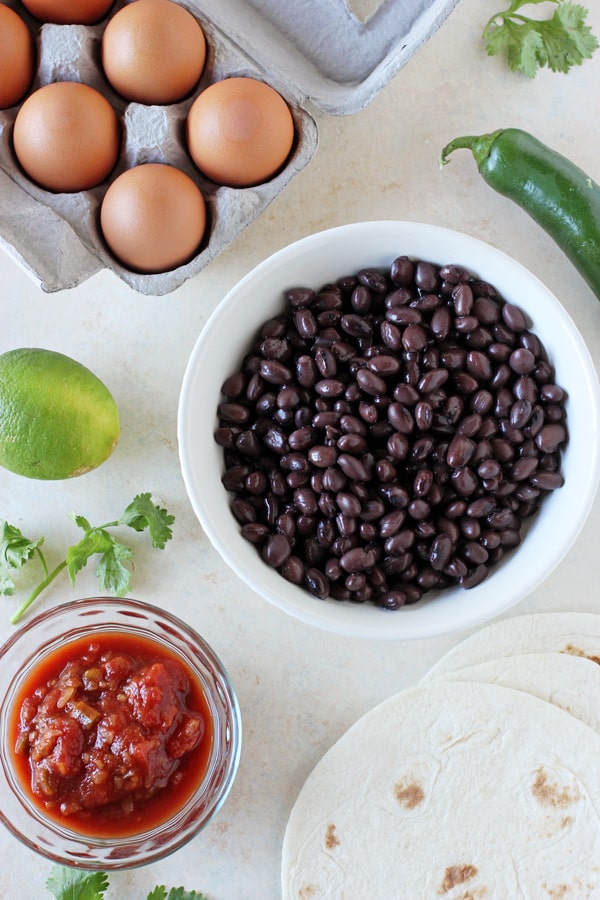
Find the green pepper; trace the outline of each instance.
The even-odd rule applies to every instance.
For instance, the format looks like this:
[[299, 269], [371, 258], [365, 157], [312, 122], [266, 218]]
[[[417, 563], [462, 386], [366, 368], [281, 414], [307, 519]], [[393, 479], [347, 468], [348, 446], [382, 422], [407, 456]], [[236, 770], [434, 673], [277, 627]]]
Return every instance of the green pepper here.
[[449, 155], [456, 149], [468, 149], [472, 151], [480, 173], [490, 186], [519, 205], [545, 230], [567, 256], [600, 300], [600, 187], [583, 171], [567, 158], [553, 150], [525, 131], [511, 128], [498, 130], [486, 135], [457, 137], [445, 146], [441, 154], [441, 164], [447, 163]]

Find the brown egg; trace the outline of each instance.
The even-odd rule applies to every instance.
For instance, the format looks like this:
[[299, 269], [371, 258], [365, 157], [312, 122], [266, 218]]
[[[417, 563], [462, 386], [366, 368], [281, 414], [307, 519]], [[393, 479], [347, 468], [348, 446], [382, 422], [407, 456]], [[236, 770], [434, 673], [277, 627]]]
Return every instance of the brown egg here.
[[114, 0], [22, 0], [23, 6], [34, 16], [42, 22], [61, 24], [92, 24], [99, 21], [112, 7]]
[[91, 188], [103, 181], [115, 166], [120, 151], [120, 128], [116, 114], [109, 102], [95, 89], [77, 82], [56, 82], [44, 86], [30, 95], [20, 109], [14, 122], [13, 141], [15, 153], [20, 164], [29, 177], [43, 187], [54, 192], [76, 192]]
[[102, 63], [106, 76], [114, 89], [126, 99], [145, 104], [169, 104], [180, 100], [190, 93], [200, 79], [206, 58], [206, 41], [201, 26], [188, 10], [171, 0], [136, 0], [120, 10], [110, 19], [103, 34], [101, 51]]
[[8, 108], [19, 102], [28, 90], [33, 80], [35, 61], [35, 50], [32, 36], [27, 26], [23, 20], [15, 11], [4, 5], [0, 5], [0, 108]]
[[181, 170], [167, 164], [145, 163], [127, 170], [112, 182], [105, 195], [101, 206], [100, 219], [102, 233], [111, 251], [127, 268], [144, 273], [164, 272], [186, 263], [199, 249], [206, 227], [206, 205], [201, 192], [193, 180]]
[[247, 77], [232, 77], [213, 84], [199, 94], [189, 111], [186, 127], [188, 148], [196, 165], [208, 178], [217, 183], [237, 187], [249, 186], [268, 180], [282, 167], [290, 152], [294, 137], [294, 126], [290, 109], [279, 93], [263, 82]]

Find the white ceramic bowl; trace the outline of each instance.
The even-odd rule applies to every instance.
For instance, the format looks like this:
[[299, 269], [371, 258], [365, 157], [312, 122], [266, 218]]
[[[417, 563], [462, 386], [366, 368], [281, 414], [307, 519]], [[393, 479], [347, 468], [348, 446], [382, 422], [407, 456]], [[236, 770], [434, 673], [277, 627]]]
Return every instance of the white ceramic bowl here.
[[[178, 433], [181, 467], [189, 498], [201, 525], [220, 555], [249, 587], [287, 613], [317, 627], [349, 636], [395, 640], [423, 638], [475, 626], [511, 608], [537, 587], [562, 560], [579, 533], [593, 503], [600, 475], [599, 434], [600, 391], [595, 369], [585, 343], [565, 309], [546, 286], [514, 260], [478, 239], [433, 225], [396, 221], [376, 221], [348, 225], [318, 233], [291, 244], [258, 265], [228, 293], [206, 324], [191, 355], [182, 385], [179, 408]], [[230, 497], [222, 487], [223, 451], [214, 441], [220, 389], [227, 376], [238, 370], [242, 359], [263, 322], [284, 309], [283, 290], [300, 285], [316, 288], [365, 267], [387, 266], [400, 254], [441, 264], [459, 264], [496, 287], [504, 298], [521, 307], [533, 321], [531, 328], [543, 342], [559, 383], [568, 392], [567, 413], [569, 440], [561, 461], [565, 484], [546, 498], [537, 516], [531, 520], [523, 543], [493, 569], [487, 579], [472, 589], [453, 588], [427, 593], [419, 603], [391, 612], [372, 605], [319, 599], [289, 582], [262, 561], [256, 547], [243, 538], [229, 507]]]

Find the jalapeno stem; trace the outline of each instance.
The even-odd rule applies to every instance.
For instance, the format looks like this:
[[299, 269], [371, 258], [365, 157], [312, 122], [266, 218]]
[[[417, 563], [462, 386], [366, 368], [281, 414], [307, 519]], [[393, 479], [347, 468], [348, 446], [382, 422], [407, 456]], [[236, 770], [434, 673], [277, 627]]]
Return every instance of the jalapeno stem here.
[[499, 129], [491, 133], [477, 136], [471, 135], [458, 137], [449, 142], [441, 151], [440, 160], [440, 165], [446, 165], [449, 161], [448, 156], [457, 149], [467, 149], [471, 151], [479, 167], [488, 156], [492, 145], [498, 136], [502, 133], [503, 129]]

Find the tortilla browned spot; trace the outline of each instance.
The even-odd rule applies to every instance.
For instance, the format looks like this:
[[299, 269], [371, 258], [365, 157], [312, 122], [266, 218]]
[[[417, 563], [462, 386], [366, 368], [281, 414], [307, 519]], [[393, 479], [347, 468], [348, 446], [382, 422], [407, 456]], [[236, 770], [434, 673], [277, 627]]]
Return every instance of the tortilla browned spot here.
[[412, 810], [421, 804], [425, 798], [425, 793], [421, 785], [416, 782], [412, 782], [407, 785], [401, 782], [394, 785], [394, 795], [399, 804], [408, 810]]
[[324, 842], [327, 849], [331, 850], [335, 847], [340, 845], [340, 842], [335, 832], [335, 824], [329, 824], [326, 831]]
[[446, 893], [458, 885], [463, 884], [470, 880], [477, 875], [478, 869], [473, 865], [465, 864], [455, 865], [446, 868], [444, 878], [438, 892], [440, 894]]
[[567, 644], [562, 652], [572, 655], [585, 658], [599, 665], [600, 665], [600, 656], [587, 653], [582, 649], [578, 648], [571, 644]]
[[556, 807], [563, 807], [568, 806], [578, 801], [581, 798], [578, 792], [571, 793], [566, 786], [561, 787], [555, 783], [550, 782], [548, 774], [540, 767], [536, 772], [536, 777], [532, 787], [532, 792], [534, 796], [542, 805]]
[[299, 900], [310, 900], [317, 896], [316, 889], [315, 885], [308, 884], [300, 887], [299, 892]]

